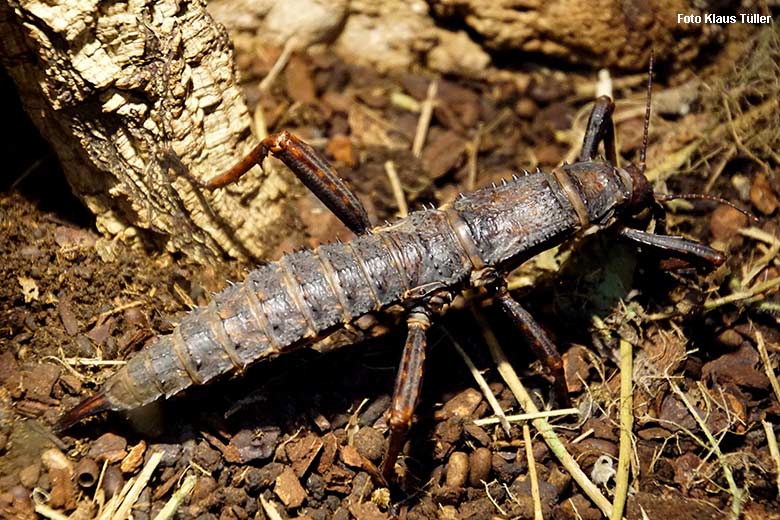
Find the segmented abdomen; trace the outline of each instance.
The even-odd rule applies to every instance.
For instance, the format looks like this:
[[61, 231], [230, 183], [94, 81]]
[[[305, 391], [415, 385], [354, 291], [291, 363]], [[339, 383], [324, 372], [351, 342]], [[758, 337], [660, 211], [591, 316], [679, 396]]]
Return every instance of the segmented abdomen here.
[[428, 286], [453, 287], [467, 280], [472, 266], [442, 211], [421, 211], [413, 214], [396, 224], [357, 238], [349, 243], [328, 244], [311, 251], [303, 251], [285, 255], [281, 260], [253, 270], [245, 281], [231, 286], [216, 295], [207, 306], [191, 312], [170, 335], [160, 337], [128, 361], [127, 365], [107, 381], [100, 394], [102, 408], [118, 410], [134, 408], [155, 400], [161, 396], [171, 396], [194, 384], [203, 384], [222, 374], [244, 368], [252, 363], [311, 343], [336, 326], [349, 322], [370, 311], [401, 301], [409, 289]]

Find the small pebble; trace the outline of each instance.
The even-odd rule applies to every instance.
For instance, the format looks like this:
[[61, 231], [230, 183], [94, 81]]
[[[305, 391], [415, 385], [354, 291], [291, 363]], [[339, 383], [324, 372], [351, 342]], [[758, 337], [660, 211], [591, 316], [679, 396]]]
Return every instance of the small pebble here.
[[[359, 424], [362, 426], [372, 425], [389, 407], [391, 403], [391, 396], [387, 394], [383, 394], [371, 403], [359, 417]], [[332, 421], [332, 427], [337, 428], [334, 421]]]
[[122, 489], [124, 481], [121, 471], [117, 466], [113, 465], [107, 467], [103, 477], [102, 488], [107, 499], [109, 499]]
[[263, 466], [262, 468], [250, 468], [245, 475], [245, 480], [247, 484], [248, 490], [251, 494], [259, 494], [260, 490], [269, 486], [274, 482], [284, 469], [283, 465], [277, 462], [273, 462]]
[[464, 486], [467, 480], [469, 473], [469, 456], [463, 452], [456, 451], [451, 454], [448, 461], [446, 473], [446, 486], [452, 488], [459, 488]]
[[222, 457], [220, 452], [212, 448], [204, 441], [196, 446], [193, 452], [193, 461], [195, 462], [207, 470], [211, 472], [222, 467]]
[[765, 215], [770, 215], [776, 210], [779, 204], [778, 199], [771, 187], [765, 175], [758, 175], [753, 181], [750, 190], [750, 199], [754, 207], [759, 211]]
[[492, 452], [487, 448], [481, 447], [472, 452], [469, 457], [469, 482], [471, 486], [476, 487], [481, 486], [483, 481], [487, 482], [492, 463]]
[[41, 460], [44, 466], [48, 469], [61, 469], [65, 470], [72, 475], [74, 465], [63, 452], [56, 448], [51, 448], [44, 451], [41, 455]]
[[183, 445], [177, 444], [166, 444], [161, 443], [157, 444], [152, 444], [151, 447], [150, 452], [156, 452], [161, 451], [163, 452], [163, 456], [160, 462], [160, 466], [173, 466], [181, 458], [182, 454]]
[[40, 476], [41, 464], [36, 462], [22, 469], [19, 473], [19, 479], [22, 485], [27, 488], [31, 489], [37, 485], [38, 480]]
[[99, 463], [106, 461], [111, 464], [121, 461], [126, 455], [127, 442], [125, 438], [112, 433], [106, 433], [95, 440], [90, 448], [88, 452], [88, 456], [94, 459]]
[[218, 488], [218, 484], [214, 478], [210, 476], [203, 476], [198, 478], [190, 497], [190, 504], [197, 504], [201, 502]]
[[146, 449], [146, 444], [142, 439], [140, 442], [131, 448], [127, 456], [122, 461], [120, 465], [121, 471], [126, 474], [131, 474], [138, 470], [143, 462], [144, 458], [144, 453]]
[[274, 488], [274, 492], [285, 505], [287, 508], [297, 508], [302, 504], [306, 497], [306, 491], [301, 485], [292, 468], [287, 467], [277, 478]]
[[359, 429], [354, 438], [354, 445], [358, 452], [364, 457], [375, 462], [379, 460], [382, 456], [384, 451], [383, 446], [384, 440], [382, 434], [377, 430], [371, 427], [366, 426]]
[[348, 502], [353, 503], [357, 503], [365, 501], [369, 499], [374, 489], [374, 487], [370, 477], [366, 472], [359, 472], [353, 479], [351, 485], [352, 488], [350, 494], [347, 498]]
[[51, 395], [52, 390], [61, 373], [61, 369], [58, 367], [49, 363], [38, 363], [31, 367], [29, 365], [22, 373], [22, 386], [26, 397], [46, 403]]
[[743, 343], [744, 339], [740, 334], [733, 329], [727, 329], [717, 337], [717, 341], [723, 345], [729, 347], [733, 348], [737, 348]]
[[354, 446], [346, 445], [341, 448], [340, 453], [341, 460], [348, 466], [355, 467], [363, 467], [363, 458]]
[[735, 235], [739, 229], [745, 227], [748, 223], [748, 217], [737, 210], [729, 206], [721, 205], [713, 211], [710, 222], [710, 230], [713, 237], [717, 240], [725, 240], [730, 238]]
[[336, 161], [350, 167], [354, 167], [357, 162], [357, 155], [350, 139], [348, 136], [341, 134], [337, 134], [330, 139], [327, 145], [326, 151], [333, 156]]
[[477, 390], [473, 388], [469, 388], [456, 395], [445, 404], [442, 409], [436, 412], [435, 417], [438, 420], [445, 420], [451, 417], [457, 416], [462, 417], [469, 417], [474, 411], [482, 400], [482, 394]]
[[491, 444], [491, 439], [485, 430], [475, 424], [472, 423], [464, 425], [464, 431], [469, 437], [477, 442], [483, 446], [487, 446]]

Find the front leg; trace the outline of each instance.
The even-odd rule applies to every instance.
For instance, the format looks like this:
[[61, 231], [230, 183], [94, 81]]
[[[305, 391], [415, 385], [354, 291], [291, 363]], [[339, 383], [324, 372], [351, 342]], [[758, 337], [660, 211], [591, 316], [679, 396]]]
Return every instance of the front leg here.
[[429, 311], [421, 307], [415, 307], [410, 313], [407, 319], [408, 330], [407, 338], [397, 376], [389, 417], [390, 437], [386, 454], [382, 466], [382, 473], [387, 482], [393, 479], [395, 463], [401, 450], [405, 435], [412, 423], [414, 411], [419, 399], [423, 376], [425, 358], [427, 346], [426, 333], [431, 324]]
[[583, 162], [592, 160], [597, 154], [599, 143], [603, 140], [606, 158], [613, 166], [618, 167], [616, 149], [614, 125], [612, 117], [615, 106], [611, 98], [607, 96], [602, 96], [597, 99], [589, 117], [581, 151], [578, 161]]
[[554, 379], [554, 386], [556, 399], [559, 405], [565, 407], [571, 406], [566, 383], [562, 358], [555, 345], [541, 326], [536, 321], [508, 292], [505, 287], [500, 287], [496, 295], [497, 302], [504, 312], [527, 339], [531, 348], [535, 354], [550, 372]]
[[225, 172], [205, 182], [198, 182], [202, 186], [209, 189], [221, 188], [236, 181], [256, 164], [260, 165], [269, 153], [281, 161], [300, 179], [302, 183], [320, 199], [327, 208], [331, 211], [355, 234], [362, 234], [369, 230], [371, 226], [367, 213], [362, 203], [321, 154], [309, 145], [285, 130], [267, 136], [241, 161]]

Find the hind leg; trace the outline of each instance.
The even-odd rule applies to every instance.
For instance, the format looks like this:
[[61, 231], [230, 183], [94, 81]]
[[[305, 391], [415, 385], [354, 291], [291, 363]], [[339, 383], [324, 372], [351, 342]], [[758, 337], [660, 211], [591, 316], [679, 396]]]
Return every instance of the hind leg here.
[[301, 181], [311, 191], [355, 234], [365, 233], [371, 226], [366, 210], [355, 194], [339, 176], [329, 163], [319, 152], [303, 141], [286, 131], [282, 131], [270, 135], [264, 139], [243, 159], [233, 167], [208, 181], [197, 183], [206, 188], [211, 189], [221, 188], [236, 181], [256, 164], [261, 165], [266, 156], [270, 154], [284, 163]]

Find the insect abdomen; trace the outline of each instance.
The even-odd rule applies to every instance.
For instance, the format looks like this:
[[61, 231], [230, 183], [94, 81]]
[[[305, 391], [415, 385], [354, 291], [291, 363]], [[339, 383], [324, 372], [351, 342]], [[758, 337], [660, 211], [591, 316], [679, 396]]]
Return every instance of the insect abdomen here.
[[65, 415], [61, 423], [64, 427], [98, 411], [131, 409], [153, 401], [162, 396], [170, 397], [190, 386], [203, 384], [222, 374], [242, 369], [256, 361], [310, 344], [338, 325], [350, 322], [368, 312], [413, 297], [406, 295], [410, 288], [423, 287], [445, 288], [458, 285], [468, 278], [471, 267], [468, 257], [458, 244], [443, 212], [424, 211], [416, 213], [392, 226], [359, 237], [347, 244], [329, 244], [312, 251], [302, 251], [286, 255], [279, 261], [253, 270], [243, 282], [231, 286], [215, 295], [211, 303], [187, 315], [171, 334], [160, 337], [129, 360], [127, 364], [109, 379], [99, 393]]

